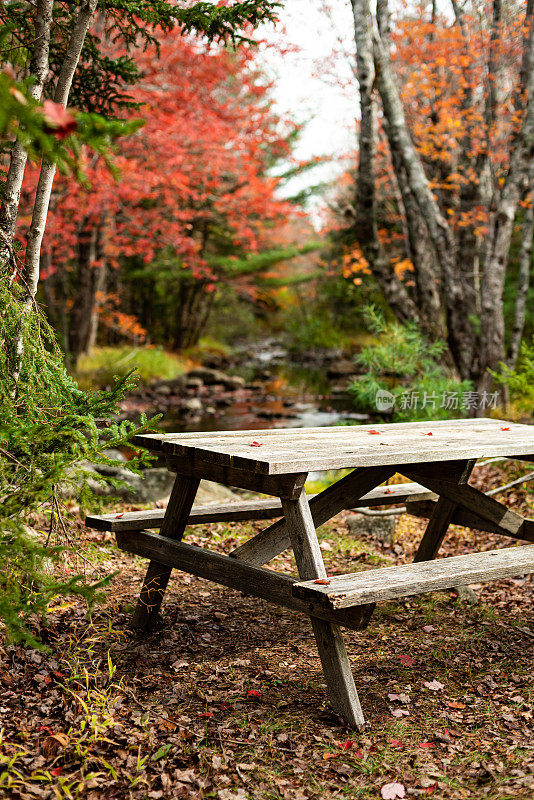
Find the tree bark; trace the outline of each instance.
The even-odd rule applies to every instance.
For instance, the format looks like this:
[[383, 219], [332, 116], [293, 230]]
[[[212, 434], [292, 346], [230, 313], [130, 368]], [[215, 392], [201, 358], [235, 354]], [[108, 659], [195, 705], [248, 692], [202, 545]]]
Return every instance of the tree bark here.
[[522, 339], [526, 314], [526, 305], [530, 282], [530, 276], [534, 231], [534, 195], [531, 182], [530, 203], [526, 209], [522, 227], [522, 236], [519, 260], [519, 267], [514, 314], [514, 321], [510, 339], [508, 357], [508, 365], [511, 369], [515, 369]]
[[377, 127], [377, 110], [374, 95], [375, 70], [370, 22], [370, 12], [368, 0], [352, 0], [357, 58], [357, 75], [359, 86], [361, 114], [359, 141], [359, 160], [357, 176], [355, 214], [355, 235], [365, 257], [380, 286], [386, 300], [400, 321], [419, 319], [418, 311], [405, 286], [393, 271], [390, 261], [379, 241], [377, 224], [376, 181], [375, 170]]
[[100, 261], [101, 251], [101, 240], [100, 226], [87, 220], [79, 233], [76, 281], [76, 288], [69, 320], [68, 350], [74, 367], [81, 355], [89, 351], [96, 338], [99, 311], [98, 306], [98, 294], [103, 289], [105, 278], [105, 265]]
[[[42, 164], [36, 194], [31, 223], [27, 238], [27, 245], [23, 277], [29, 295], [32, 299], [36, 294], [39, 276], [40, 250], [44, 233], [51, 193], [55, 172], [55, 165], [45, 159]], [[81, 6], [70, 38], [65, 56], [58, 79], [53, 100], [66, 107], [75, 71], [77, 67], [88, 30], [97, 6], [97, 0], [86, 0]]]
[[474, 359], [474, 332], [465, 304], [465, 288], [457, 267], [457, 257], [454, 237], [435, 200], [420, 159], [412, 142], [388, 54], [375, 24], [372, 31], [374, 57], [376, 68], [376, 79], [387, 124], [387, 132], [390, 149], [405, 169], [408, 183], [428, 232], [438, 262], [442, 270], [447, 316], [448, 345], [461, 379], [469, 379]]
[[[11, 270], [13, 274], [17, 268], [13, 254], [13, 245], [21, 191], [27, 160], [27, 154], [20, 142], [16, 140], [11, 148], [9, 169], [6, 178], [0, 210], [0, 269], [4, 269], [7, 263], [11, 262]], [[34, 82], [29, 90], [32, 97], [37, 101], [41, 99], [43, 88], [49, 72], [49, 57], [50, 35], [52, 19], [53, 0], [37, 0], [35, 14], [35, 41], [28, 75], [34, 78]]]
[[510, 245], [517, 208], [521, 196], [522, 184], [534, 156], [534, 37], [533, 20], [534, 0], [528, 0], [525, 19], [525, 39], [519, 84], [516, 105], [522, 105], [524, 114], [521, 126], [513, 142], [508, 171], [500, 196], [497, 201], [488, 239], [482, 284], [481, 328], [483, 333], [481, 343], [481, 372], [479, 391], [490, 391], [493, 381], [489, 370], [495, 370], [505, 359], [505, 328], [503, 308], [503, 297]]

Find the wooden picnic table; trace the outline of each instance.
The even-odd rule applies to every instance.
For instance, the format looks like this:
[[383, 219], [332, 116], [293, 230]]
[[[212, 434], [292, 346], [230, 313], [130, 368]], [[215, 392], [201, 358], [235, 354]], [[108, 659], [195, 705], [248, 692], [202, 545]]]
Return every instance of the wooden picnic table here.
[[[450, 523], [534, 543], [534, 521], [523, 517], [467, 483], [477, 458], [498, 456], [534, 461], [534, 427], [489, 419], [367, 425], [347, 427], [142, 435], [133, 442], [161, 455], [176, 477], [167, 509], [87, 518], [87, 525], [116, 532], [119, 548], [151, 559], [133, 621], [144, 631], [153, 627], [173, 567], [309, 615], [314, 633], [332, 706], [348, 724], [361, 727], [365, 722], [339, 626], [357, 630], [367, 626], [377, 601], [534, 571], [534, 548], [528, 545], [470, 554], [434, 561]], [[406, 502], [408, 511], [429, 520], [413, 563], [328, 578], [315, 529], [346, 508]], [[269, 518], [277, 520], [227, 556], [182, 542], [186, 525], [200, 522]], [[267, 495], [272, 498], [214, 507], [192, 507], [201, 478]], [[353, 470], [320, 493], [308, 498], [303, 486], [310, 471], [351, 469]], [[289, 547], [293, 549], [299, 578], [278, 573], [262, 566]], [[383, 486], [396, 472], [411, 480], [410, 484]], [[158, 535], [145, 529], [161, 527]]]

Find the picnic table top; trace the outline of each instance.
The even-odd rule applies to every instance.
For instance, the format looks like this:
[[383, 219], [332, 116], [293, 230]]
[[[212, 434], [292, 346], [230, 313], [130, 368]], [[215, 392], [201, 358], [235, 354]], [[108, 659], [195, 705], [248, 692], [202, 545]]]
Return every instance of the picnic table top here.
[[423, 422], [376, 424], [349, 426], [185, 433], [149, 434], [136, 436], [133, 443], [175, 459], [185, 458], [192, 465], [214, 464], [267, 475], [279, 475], [320, 470], [382, 466], [500, 456], [534, 456], [534, 426], [486, 418]]

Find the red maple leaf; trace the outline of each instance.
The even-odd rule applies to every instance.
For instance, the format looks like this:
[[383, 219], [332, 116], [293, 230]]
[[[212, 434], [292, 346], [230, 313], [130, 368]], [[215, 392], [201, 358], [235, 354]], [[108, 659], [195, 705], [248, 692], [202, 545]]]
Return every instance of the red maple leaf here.
[[413, 658], [408, 655], [403, 654], [399, 656], [399, 658], [400, 662], [405, 666], [414, 666], [415, 662]]
[[501, 426], [500, 430], [503, 431], [509, 431], [510, 429], [510, 427], [503, 427]]
[[56, 103], [51, 100], [45, 100], [43, 104], [43, 110], [44, 118], [46, 123], [45, 130], [60, 139], [64, 138], [77, 129], [77, 120], [71, 113], [60, 104]]
[[258, 690], [252, 689], [247, 692], [247, 697], [250, 698], [258, 698], [260, 697], [260, 693]]
[[324, 585], [329, 585], [331, 581], [326, 579], [318, 579], [314, 581], [315, 584]]
[[249, 445], [253, 447], [258, 447], [263, 446], [263, 443], [260, 443], [256, 441], [254, 441]]
[[373, 429], [368, 431], [369, 434], [380, 435], [381, 435], [379, 431]]

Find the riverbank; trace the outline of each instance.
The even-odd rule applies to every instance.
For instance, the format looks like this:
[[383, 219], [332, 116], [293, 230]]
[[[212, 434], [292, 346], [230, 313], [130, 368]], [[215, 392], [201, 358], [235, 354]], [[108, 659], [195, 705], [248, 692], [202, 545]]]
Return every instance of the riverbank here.
[[121, 404], [123, 418], [136, 419], [144, 412], [150, 417], [156, 414], [163, 414], [162, 426], [168, 430], [185, 431], [251, 429], [279, 427], [310, 427], [368, 420], [368, 415], [355, 413], [348, 388], [357, 375], [357, 369], [350, 354], [337, 351], [316, 351], [297, 355], [291, 354], [274, 340], [264, 340], [238, 350], [231, 355], [209, 354], [203, 358], [203, 364], [191, 366], [186, 372], [174, 378], [154, 381], [130, 393]]

